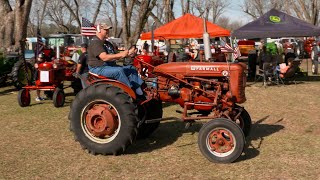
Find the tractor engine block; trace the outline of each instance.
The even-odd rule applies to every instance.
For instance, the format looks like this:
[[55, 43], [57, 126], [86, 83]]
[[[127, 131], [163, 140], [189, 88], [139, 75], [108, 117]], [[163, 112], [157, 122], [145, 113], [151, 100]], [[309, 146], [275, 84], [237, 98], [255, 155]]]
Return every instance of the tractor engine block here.
[[229, 68], [226, 63], [202, 63], [166, 63], [168, 64], [163, 64], [156, 67], [153, 72], [157, 75], [156, 81], [157, 87], [157, 94], [162, 101], [178, 103], [181, 107], [185, 107], [185, 103], [194, 103], [193, 107], [188, 105], [187, 109], [195, 109], [201, 111], [210, 111], [216, 108], [222, 109], [233, 106], [234, 103], [241, 103], [245, 102], [245, 88], [246, 78], [245, 67], [242, 63], [235, 64], [231, 64]]

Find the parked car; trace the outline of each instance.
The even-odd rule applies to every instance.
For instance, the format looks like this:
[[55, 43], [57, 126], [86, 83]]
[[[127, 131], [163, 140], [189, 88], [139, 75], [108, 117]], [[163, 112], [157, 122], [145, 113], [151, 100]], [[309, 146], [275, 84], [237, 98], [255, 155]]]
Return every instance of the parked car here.
[[[284, 37], [286, 38], [280, 38], [280, 43], [282, 44], [284, 51], [284, 53], [291, 52], [292, 52], [296, 54], [298, 56], [299, 56], [301, 52], [298, 46], [298, 43], [296, 39], [294, 38]], [[291, 51], [290, 50], [291, 48]]]

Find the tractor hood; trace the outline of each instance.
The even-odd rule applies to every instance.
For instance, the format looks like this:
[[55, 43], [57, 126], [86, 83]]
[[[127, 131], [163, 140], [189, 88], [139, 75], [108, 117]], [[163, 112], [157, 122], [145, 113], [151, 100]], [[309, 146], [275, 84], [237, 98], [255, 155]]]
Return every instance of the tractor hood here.
[[[211, 63], [205, 62], [172, 62], [170, 63], [162, 64], [158, 66], [155, 67], [153, 72], [157, 74], [160, 73], [168, 73], [172, 75], [177, 75], [177, 74], [185, 76], [200, 76], [204, 77], [213, 76], [217, 77], [222, 76], [227, 76], [229, 71], [229, 68], [227, 63], [215, 62], [209, 62]], [[230, 73], [237, 71], [243, 72], [246, 68], [246, 65], [242, 63], [230, 63]]]

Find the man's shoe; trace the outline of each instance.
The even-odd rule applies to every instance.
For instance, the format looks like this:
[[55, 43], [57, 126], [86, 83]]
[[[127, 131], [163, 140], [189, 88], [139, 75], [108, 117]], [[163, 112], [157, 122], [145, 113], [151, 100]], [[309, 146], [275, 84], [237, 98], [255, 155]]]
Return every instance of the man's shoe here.
[[40, 97], [36, 97], [36, 99], [34, 99], [38, 102], [45, 100], [44, 98]]

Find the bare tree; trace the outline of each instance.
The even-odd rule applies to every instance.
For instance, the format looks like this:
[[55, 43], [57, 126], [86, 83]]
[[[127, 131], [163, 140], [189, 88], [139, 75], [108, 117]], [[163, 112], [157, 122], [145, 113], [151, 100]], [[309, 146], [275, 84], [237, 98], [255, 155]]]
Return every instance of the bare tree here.
[[283, 8], [284, 8], [282, 1], [274, 0], [244, 0], [244, 4], [241, 7], [244, 13], [248, 14], [250, 16], [254, 19], [256, 19], [258, 18], [268, 11], [273, 8], [281, 10]]
[[[209, 0], [202, 1], [204, 0], [194, 0], [196, 1], [192, 1], [192, 9], [194, 9], [199, 12], [199, 16], [202, 16], [209, 20], [210, 19], [212, 19], [212, 23], [216, 23], [217, 19], [221, 16], [226, 9], [226, 8], [230, 6], [230, 1], [228, 0], [217, 0], [213, 1]], [[210, 14], [212, 14], [212, 17], [210, 17]]]
[[212, 22], [215, 23], [216, 23], [217, 19], [221, 16], [230, 5], [231, 4], [229, 0], [215, 0], [217, 1], [212, 1], [212, 10], [211, 8], [212, 16]]
[[190, 0], [186, 0], [186, 2], [183, 1], [185, 0], [181, 0], [181, 5], [182, 13], [183, 15], [187, 13], [190, 13]]
[[[95, 23], [100, 12], [100, 9], [102, 5], [102, 0], [98, 0], [95, 12], [93, 18], [92, 23]], [[108, 0], [108, 2], [111, 2], [111, 0]], [[117, 12], [113, 13], [116, 14], [116, 13]], [[113, 0], [115, 1], [117, 0]]]
[[165, 24], [166, 23], [167, 23], [175, 19], [173, 11], [174, 4], [174, 0], [163, 0], [164, 6]]
[[0, 39], [1, 43], [0, 46], [6, 48], [10, 47], [10, 46], [14, 45], [15, 50], [18, 49], [23, 50], [23, 45], [22, 47], [20, 42], [24, 40], [27, 36], [27, 27], [30, 11], [31, 10], [32, 0], [16, 0], [14, 6], [14, 10], [11, 6], [9, 0], [0, 0], [0, 12], [1, 14], [0, 21], [5, 23], [0, 25]]
[[111, 25], [113, 27], [112, 29], [111, 36], [118, 37], [120, 36], [122, 31], [121, 32], [121, 27], [119, 27], [119, 23], [118, 18], [119, 16], [118, 11], [118, 7], [117, 5], [121, 2], [118, 0], [107, 0], [107, 2], [103, 3], [103, 10], [101, 10], [102, 15], [104, 20], [107, 19], [107, 20]]
[[[123, 35], [124, 43], [125, 47], [129, 47], [137, 42], [138, 39], [143, 29], [152, 10], [156, 3], [156, 0], [143, 0], [139, 1], [140, 6], [137, 6], [137, 0], [129, 0], [128, 2], [125, 0], [121, 0], [122, 20]], [[137, 17], [135, 22], [135, 26], [132, 26], [131, 22], [133, 22], [133, 13], [134, 7], [136, 7]]]
[[37, 33], [36, 30], [37, 29], [41, 30], [42, 28], [41, 24], [42, 25], [45, 19], [46, 12], [48, 0], [34, 0], [32, 6], [29, 19], [28, 28], [28, 36], [36, 36]]
[[291, 0], [283, 2], [286, 4], [283, 6], [287, 7], [283, 10], [289, 14], [291, 14], [314, 25], [319, 25], [319, 20], [320, 4], [319, 0]]
[[294, 16], [311, 23], [315, 25], [319, 25], [319, 18], [320, 4], [319, 0], [289, 0], [285, 1], [271, 0], [245, 0], [243, 5], [241, 6], [243, 11], [244, 12], [253, 18], [256, 19], [268, 11], [273, 8], [283, 11], [289, 14], [290, 15]]
[[[57, 31], [71, 33], [72, 31], [72, 24], [75, 20], [74, 16], [70, 14], [69, 10], [62, 1], [58, 0], [52, 0], [48, 2], [48, 6], [47, 10], [48, 19], [52, 22], [57, 25]], [[69, 4], [71, 0], [68, 0], [68, 2]]]

